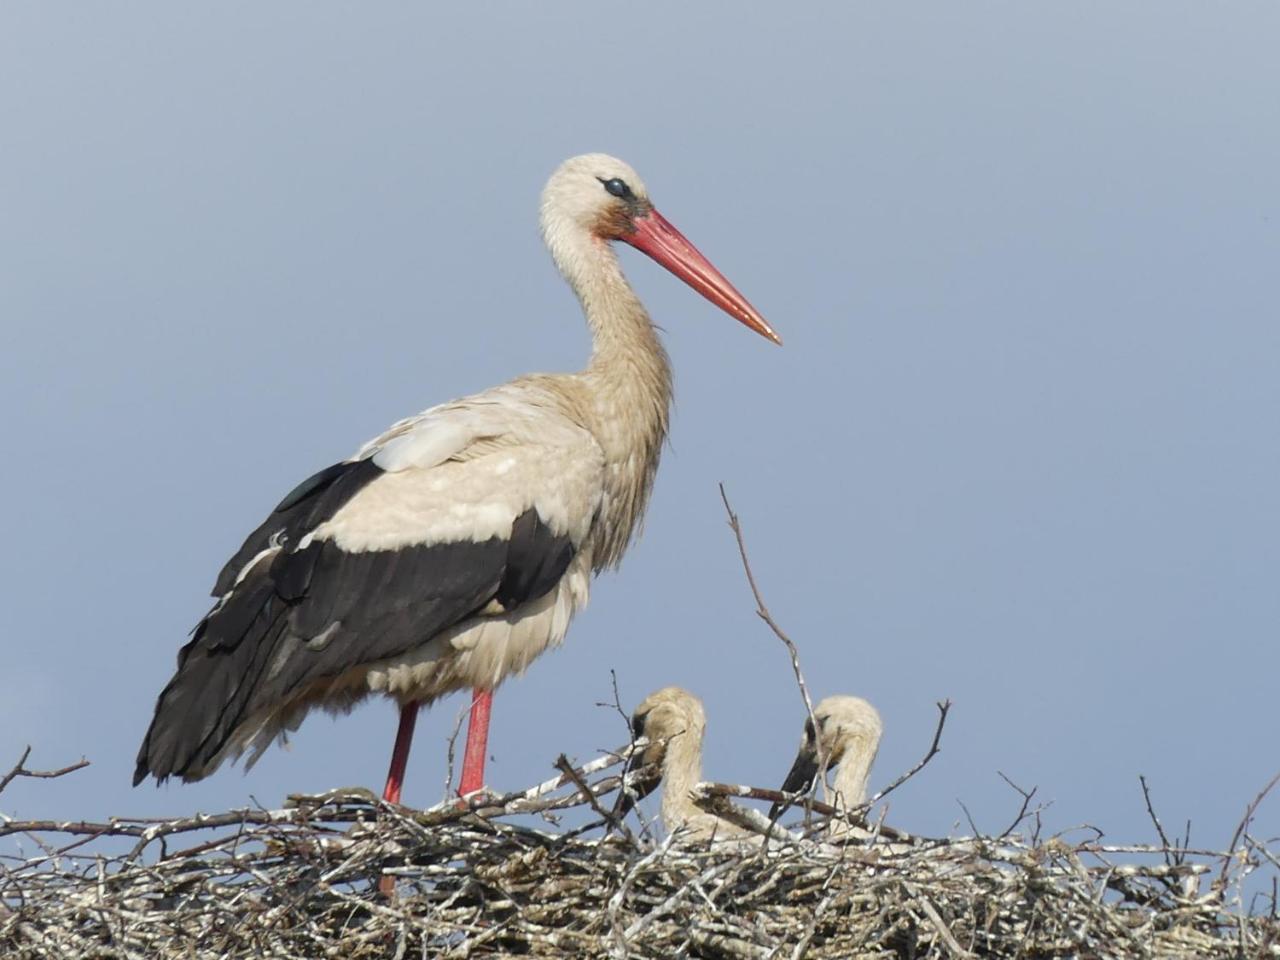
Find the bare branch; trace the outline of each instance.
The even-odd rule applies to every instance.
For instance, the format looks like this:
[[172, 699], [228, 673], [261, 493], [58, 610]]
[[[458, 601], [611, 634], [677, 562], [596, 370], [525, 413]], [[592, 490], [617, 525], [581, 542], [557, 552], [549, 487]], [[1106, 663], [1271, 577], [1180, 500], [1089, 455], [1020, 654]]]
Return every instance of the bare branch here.
[[918, 763], [868, 800], [865, 805], [869, 807], [878, 802], [912, 778], [924, 768], [940, 750], [940, 741], [952, 703], [949, 698], [935, 703], [940, 713], [931, 743], [926, 753]]
[[630, 734], [631, 728], [631, 717], [627, 710], [622, 706], [620, 696], [616, 671], [611, 668], [610, 673], [613, 698], [611, 702], [596, 701], [594, 706], [614, 709], [622, 719], [626, 729]]
[[[753, 573], [740, 520], [730, 503], [723, 483], [719, 483], [719, 490], [728, 518], [728, 524], [735, 537], [745, 575], [756, 606], [756, 613], [784, 645], [789, 655], [796, 682], [805, 707], [808, 718], [815, 732], [818, 728], [812, 702], [800, 663], [798, 648], [772, 616], [764, 600]], [[820, 737], [815, 737], [817, 750], [817, 766], [820, 771], [826, 771], [827, 752]], [[816, 778], [810, 793], [816, 790], [820, 778]]]
[[1277, 772], [1249, 804], [1230, 841], [1227, 852], [1223, 857], [1221, 872], [1214, 886], [1220, 891], [1226, 888], [1228, 871], [1231, 863], [1236, 857], [1237, 845], [1242, 835], [1247, 828], [1260, 804], [1280, 780], [1280, 772]]
[[599, 802], [596, 795], [578, 772], [574, 768], [563, 752], [558, 757], [554, 765], [558, 769], [575, 785], [596, 814], [604, 819], [610, 829], [616, 829], [635, 847], [636, 841], [634, 836], [624, 822], [612, 812], [605, 809]]
[[90, 761], [82, 757], [80, 761], [56, 770], [48, 771], [39, 771], [26, 769], [25, 764], [30, 755], [32, 747], [27, 745], [18, 761], [0, 780], [0, 792], [4, 791], [15, 778], [20, 777], [47, 779], [58, 778], [84, 768], [90, 765]]
[[[1149, 787], [1144, 775], [1139, 775], [1140, 784], [1143, 792], [1144, 800], [1149, 817], [1154, 825], [1163, 846], [1168, 848], [1170, 844], [1160, 821], [1153, 808]], [[1166, 862], [1171, 862], [1167, 853], [1166, 855]]]
[[471, 700], [467, 702], [457, 713], [452, 729], [447, 741], [446, 774], [444, 789], [444, 800], [447, 801], [454, 796], [453, 783], [454, 779], [456, 743], [461, 731], [464, 720], [471, 714]]
[[981, 832], [978, 827], [966, 805], [961, 801], [957, 799], [957, 801], [965, 815], [966, 819], [974, 837], [977, 838], [981, 836]]
[[1008, 776], [997, 770], [998, 775], [1012, 788], [1022, 796], [1022, 804], [1018, 813], [1014, 820], [1004, 831], [997, 835], [997, 839], [1003, 839], [1009, 836], [1019, 825], [1028, 814], [1028, 808], [1039, 787], [1034, 787], [1028, 792], [1015, 783]]
[[[804, 798], [790, 793], [772, 789], [715, 782], [704, 782], [697, 785], [694, 797], [696, 803], [703, 798], [710, 799], [732, 797], [760, 800], [788, 807], [794, 805]], [[854, 807], [838, 807], [815, 799], [807, 800], [807, 805], [814, 813], [858, 827], [866, 827], [866, 813], [870, 804], [864, 803]], [[896, 841], [910, 841], [913, 837], [909, 833], [887, 826], [882, 826], [883, 835]]]

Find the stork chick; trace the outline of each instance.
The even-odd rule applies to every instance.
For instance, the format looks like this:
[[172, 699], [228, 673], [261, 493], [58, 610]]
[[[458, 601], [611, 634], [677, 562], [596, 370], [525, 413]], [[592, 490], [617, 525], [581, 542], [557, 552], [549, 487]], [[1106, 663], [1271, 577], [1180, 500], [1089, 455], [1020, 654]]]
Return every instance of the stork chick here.
[[[797, 756], [781, 788], [783, 792], [794, 793], [810, 790], [819, 774], [819, 756], [825, 756], [824, 774], [836, 768], [836, 775], [828, 788], [826, 776], [822, 776], [823, 800], [842, 809], [850, 809], [866, 801], [870, 770], [877, 755], [883, 729], [879, 713], [867, 700], [853, 696], [831, 696], [821, 701], [814, 709], [812, 718], [806, 718], [803, 737]], [[832, 835], [847, 835], [852, 828], [845, 821], [833, 821]], [[776, 803], [770, 813], [771, 818], [778, 816], [780, 805]]]
[[[641, 799], [662, 784], [661, 820], [667, 834], [679, 834], [680, 841], [697, 843], [718, 839], [751, 839], [759, 843], [759, 837], [739, 826], [701, 809], [692, 799], [691, 793], [702, 777], [702, 751], [706, 722], [705, 711], [701, 699], [682, 688], [669, 686], [652, 693], [641, 702], [632, 715], [632, 728], [635, 739], [645, 737], [649, 743], [630, 760], [628, 771], [645, 766], [656, 766], [662, 774], [637, 784], [633, 790], [635, 799]], [[619, 813], [626, 813], [635, 801], [625, 793], [619, 805]]]

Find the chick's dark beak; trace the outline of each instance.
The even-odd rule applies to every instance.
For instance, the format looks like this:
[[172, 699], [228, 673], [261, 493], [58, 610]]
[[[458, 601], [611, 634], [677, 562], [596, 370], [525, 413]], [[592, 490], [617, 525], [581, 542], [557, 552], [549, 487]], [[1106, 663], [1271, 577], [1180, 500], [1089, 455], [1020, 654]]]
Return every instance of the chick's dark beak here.
[[[656, 790], [661, 783], [661, 774], [657, 767], [657, 751], [653, 746], [640, 749], [633, 749], [622, 774], [622, 780], [613, 814], [619, 820], [624, 817], [635, 807], [636, 803]], [[633, 742], [645, 736], [645, 716], [635, 715], [632, 719], [632, 730]], [[654, 766], [652, 771], [634, 782], [630, 787], [626, 786], [629, 775], [650, 765]]]
[[[780, 789], [785, 793], [799, 793], [808, 791], [812, 786], [819, 772], [818, 761], [816, 751], [811, 741], [806, 740], [802, 745]], [[769, 812], [770, 819], [775, 819], [782, 810], [782, 803], [775, 803]]]

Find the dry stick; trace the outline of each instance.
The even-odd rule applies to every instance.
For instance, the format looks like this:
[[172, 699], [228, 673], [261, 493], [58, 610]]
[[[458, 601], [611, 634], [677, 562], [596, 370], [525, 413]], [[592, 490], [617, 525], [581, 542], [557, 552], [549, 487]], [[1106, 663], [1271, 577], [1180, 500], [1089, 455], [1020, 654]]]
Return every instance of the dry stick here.
[[[497, 798], [478, 797], [471, 808], [471, 812], [486, 813], [496, 808], [502, 810], [518, 803], [536, 801], [571, 781], [562, 773], [556, 777], [523, 791], [514, 791]], [[626, 760], [629, 745], [607, 752], [577, 769], [578, 776], [585, 776], [613, 766]], [[453, 800], [447, 799], [442, 803], [423, 812], [420, 818], [442, 813], [449, 813], [457, 809]], [[531, 807], [523, 807], [509, 812], [527, 813], [540, 811]]]
[[[816, 934], [823, 915], [830, 906], [835, 898], [837, 891], [831, 891], [818, 904], [811, 916], [805, 932], [797, 942], [791, 956], [791, 960], [802, 960]], [[844, 864], [843, 855], [833, 865], [822, 885], [821, 891], [826, 892], [829, 888], [833, 879]], [[770, 958], [775, 954], [771, 951]]]
[[921, 760], [913, 767], [866, 801], [864, 805], [870, 807], [898, 788], [922, 770], [940, 750], [940, 741], [952, 702], [949, 698], [935, 703], [939, 710], [939, 717], [929, 749]]
[[[1168, 848], [1170, 844], [1160, 821], [1154, 811], [1149, 788], [1144, 775], [1139, 775], [1140, 783], [1142, 790], [1147, 811], [1151, 820], [1164, 847]], [[1166, 864], [1170, 862], [1168, 852], [1165, 855]]]
[[25, 763], [31, 753], [32, 747], [27, 745], [18, 761], [11, 770], [0, 779], [0, 793], [18, 776], [33, 778], [49, 779], [61, 777], [90, 765], [90, 761], [82, 757], [77, 763], [52, 771], [37, 771], [25, 769]]
[[[174, 834], [235, 825], [306, 825], [308, 821], [339, 823], [359, 822], [367, 809], [395, 812], [395, 807], [380, 800], [367, 790], [354, 794], [347, 791], [335, 797], [338, 803], [358, 801], [360, 807], [336, 806], [326, 809], [335, 799], [292, 794], [288, 800], [297, 806], [278, 810], [243, 808], [216, 815], [203, 815], [169, 820], [149, 818], [126, 821], [119, 819], [109, 822], [36, 820], [28, 821], [0, 820], [0, 837], [23, 832], [65, 833], [77, 835], [126, 836], [151, 840]], [[406, 819], [425, 828], [464, 819], [474, 814], [494, 816], [515, 813], [536, 813], [566, 802], [563, 798], [543, 799], [554, 790], [570, 782], [570, 778], [562, 773], [557, 777], [524, 791], [516, 791], [487, 802], [479, 800], [476, 807], [455, 807], [451, 803], [408, 815]], [[576, 772], [582, 777], [613, 766], [624, 760], [625, 747], [582, 765]]]
[[969, 826], [972, 832], [974, 841], [982, 841], [984, 838], [965, 803], [957, 798], [957, 802], [964, 813]]
[[[709, 785], [705, 783], [698, 783], [691, 792], [691, 799], [697, 807], [712, 814], [719, 819], [743, 828], [759, 836], [787, 842], [794, 842], [798, 838], [754, 808], [735, 805], [724, 795], [711, 795], [703, 791]], [[768, 847], [762, 843], [753, 856], [762, 854]]]
[[[612, 703], [597, 701], [594, 706], [612, 708], [621, 718], [631, 742], [626, 759], [627, 767], [631, 764], [636, 752], [636, 737], [632, 727], [632, 716], [622, 707], [616, 671], [610, 667], [611, 682], [613, 697]], [[570, 832], [569, 836], [576, 836], [603, 825], [611, 830], [615, 820], [625, 820], [625, 813], [619, 816], [620, 807], [625, 802], [629, 788], [628, 777], [624, 775], [619, 783], [619, 791], [611, 817], [604, 820], [590, 823]]]
[[1021, 807], [1013, 822], [1004, 831], [997, 835], [996, 839], [1004, 839], [1013, 832], [1027, 815], [1028, 808], [1033, 797], [1038, 790], [1038, 786], [1032, 788], [1029, 792], [1024, 790], [1003, 773], [997, 770], [998, 775], [1012, 788], [1020, 794], [1023, 799]]
[[[789, 654], [796, 681], [805, 706], [809, 721], [812, 725], [817, 753], [817, 770], [826, 771], [827, 751], [823, 745], [809, 692], [800, 666], [798, 649], [795, 644], [773, 618], [765, 603], [752, 571], [739, 518], [731, 506], [723, 483], [719, 483], [719, 490], [728, 518], [728, 523], [734, 534], [745, 574], [756, 605], [756, 614], [785, 646]], [[825, 773], [815, 779], [808, 792], [810, 796], [815, 796], [818, 782], [825, 782]]]
[[924, 913], [950, 955], [955, 958], [970, 958], [974, 956], [958, 942], [951, 930], [927, 896], [908, 882], [904, 886], [909, 896], [913, 897]]
[[[246, 808], [218, 815], [198, 815], [194, 817], [159, 822], [141, 821], [99, 823], [86, 821], [7, 821], [0, 824], [0, 836], [32, 831], [39, 832], [79, 834], [91, 833], [103, 836], [158, 837], [176, 833], [207, 829], [244, 823], [259, 825], [282, 822], [294, 822], [295, 811], [273, 811], [270, 815], [264, 816]], [[349, 814], [343, 821], [355, 816]]]
[[1238, 841], [1252, 819], [1258, 807], [1262, 801], [1280, 780], [1280, 772], [1278, 772], [1259, 793], [1248, 806], [1232, 837], [1227, 852], [1223, 857], [1223, 862], [1221, 872], [1213, 887], [1221, 891], [1225, 891], [1227, 880], [1227, 873], [1232, 859], [1234, 858]]
[[468, 702], [463, 708], [458, 711], [452, 730], [447, 742], [447, 768], [443, 802], [449, 802], [453, 795], [453, 786], [456, 742], [461, 730], [464, 719], [470, 714], [472, 702]]
[[610, 828], [617, 828], [632, 846], [636, 846], [635, 838], [625, 824], [612, 812], [605, 810], [590, 787], [577, 772], [565, 754], [561, 753], [554, 764], [573, 784], [578, 789], [594, 811], [606, 820]]
[[594, 704], [598, 707], [612, 707], [621, 717], [629, 736], [635, 737], [632, 731], [632, 719], [630, 715], [623, 707], [621, 703], [616, 671], [610, 667], [610, 671], [613, 699], [611, 703], [599, 701]]
[[[797, 799], [795, 795], [781, 791], [744, 785], [729, 784], [716, 782], [702, 782], [695, 787], [696, 796], [708, 799], [734, 797], [761, 800], [786, 805], [794, 803]], [[809, 802], [810, 809], [815, 813], [846, 822], [854, 826], [865, 826], [867, 804], [861, 804], [855, 807], [842, 808], [814, 799]], [[913, 839], [911, 834], [885, 825], [882, 833], [888, 838], [905, 842]]]

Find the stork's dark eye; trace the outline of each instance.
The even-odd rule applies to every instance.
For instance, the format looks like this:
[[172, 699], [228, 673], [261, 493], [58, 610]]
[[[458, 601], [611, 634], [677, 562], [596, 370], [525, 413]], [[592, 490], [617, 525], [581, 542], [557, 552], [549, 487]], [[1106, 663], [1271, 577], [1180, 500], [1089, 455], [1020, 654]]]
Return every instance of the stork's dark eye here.
[[600, 181], [608, 193], [615, 197], [626, 200], [633, 199], [634, 195], [630, 187], [622, 180], [618, 178], [614, 178], [606, 180], [602, 178], [596, 177]]

